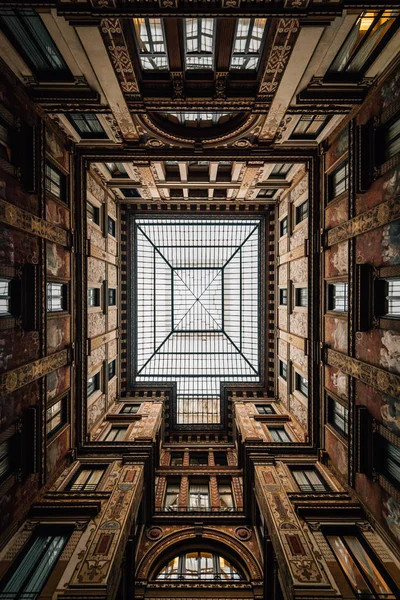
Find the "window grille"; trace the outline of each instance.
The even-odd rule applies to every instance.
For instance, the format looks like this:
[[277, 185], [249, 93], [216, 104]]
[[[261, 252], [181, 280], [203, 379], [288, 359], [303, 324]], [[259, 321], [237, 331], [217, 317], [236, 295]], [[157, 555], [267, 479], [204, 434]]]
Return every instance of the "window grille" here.
[[96, 491], [101, 479], [105, 472], [105, 467], [93, 467], [84, 465], [80, 467], [78, 472], [70, 484], [68, 488], [71, 491], [80, 491], [91, 492]]
[[186, 69], [191, 70], [209, 70], [213, 68], [214, 58], [215, 24], [215, 20], [211, 18], [185, 18], [185, 55]]
[[48, 312], [53, 312], [64, 311], [66, 307], [65, 305], [66, 295], [66, 284], [56, 283], [47, 283], [47, 308]]
[[322, 492], [329, 491], [329, 489], [319, 472], [316, 468], [312, 466], [313, 467], [293, 467], [291, 470], [297, 484], [302, 492]]
[[261, 54], [261, 50], [264, 33], [267, 20], [262, 18], [239, 18], [236, 25], [236, 29], [230, 66], [230, 69], [251, 70], [255, 70], [258, 68]]
[[328, 396], [328, 422], [345, 437], [349, 436], [348, 435], [348, 409], [338, 402], [332, 398]]
[[268, 427], [268, 429], [272, 438], [274, 442], [290, 442], [292, 441], [285, 429], [284, 427]]
[[133, 18], [136, 41], [140, 58], [142, 69], [146, 71], [163, 71], [168, 69], [169, 66], [163, 24], [161, 18]]

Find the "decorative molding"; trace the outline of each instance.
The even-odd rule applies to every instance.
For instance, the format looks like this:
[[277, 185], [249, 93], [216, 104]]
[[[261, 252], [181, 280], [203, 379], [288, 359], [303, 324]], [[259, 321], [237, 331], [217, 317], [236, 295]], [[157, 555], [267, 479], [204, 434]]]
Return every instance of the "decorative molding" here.
[[114, 330], [109, 332], [88, 340], [88, 346], [89, 344], [88, 352], [89, 356], [92, 352], [92, 351], [115, 339], [119, 338], [119, 329]]
[[117, 257], [99, 248], [93, 244], [92, 245], [91, 240], [88, 240], [88, 256], [90, 257], [94, 257], [105, 261], [114, 265], [116, 265], [118, 261]]
[[344, 354], [328, 348], [326, 351], [326, 363], [331, 366], [337, 368], [344, 373], [361, 381], [371, 387], [395, 398], [400, 398], [400, 376], [398, 375], [373, 366]]
[[306, 255], [306, 244], [302, 244], [297, 247], [293, 250], [284, 254], [279, 257], [279, 265], [282, 265], [290, 261], [305, 257]]
[[306, 353], [307, 345], [307, 340], [306, 338], [302, 338], [296, 335], [287, 332], [281, 329], [278, 330], [278, 335], [279, 339], [281, 339], [301, 350]]
[[69, 246], [69, 232], [49, 223], [45, 220], [38, 217], [14, 205], [9, 203], [0, 198], [0, 222], [2, 222], [30, 234], [35, 235], [64, 246]]
[[135, 75], [128, 48], [127, 47], [120, 20], [116, 18], [102, 19], [100, 29], [101, 33], [116, 74], [123, 92], [136, 95], [140, 99], [140, 90]]
[[352, 238], [364, 233], [385, 225], [400, 217], [400, 200], [398, 196], [371, 209], [328, 231], [327, 232], [327, 243], [328, 247], [338, 243]]
[[68, 364], [70, 358], [68, 348], [55, 354], [40, 359], [0, 375], [0, 394], [6, 395], [17, 390], [22, 387]]

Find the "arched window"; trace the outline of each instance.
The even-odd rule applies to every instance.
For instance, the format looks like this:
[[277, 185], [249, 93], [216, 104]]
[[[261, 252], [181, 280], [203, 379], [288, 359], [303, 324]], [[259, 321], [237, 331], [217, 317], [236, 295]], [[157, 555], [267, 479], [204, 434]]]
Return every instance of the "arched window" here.
[[203, 551], [192, 551], [177, 555], [173, 558], [161, 569], [156, 578], [163, 580], [177, 579], [186, 580], [244, 580], [243, 576], [232, 564], [229, 560], [217, 554]]

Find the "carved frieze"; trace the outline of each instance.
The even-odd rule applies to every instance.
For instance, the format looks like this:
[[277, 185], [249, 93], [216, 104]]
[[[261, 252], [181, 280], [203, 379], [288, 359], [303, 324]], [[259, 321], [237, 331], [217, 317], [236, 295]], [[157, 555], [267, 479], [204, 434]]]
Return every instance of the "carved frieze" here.
[[31, 234], [35, 235], [64, 246], [69, 246], [68, 232], [16, 206], [0, 198], [0, 221], [6, 224]]
[[66, 349], [56, 353], [42, 358], [0, 375], [0, 394], [6, 395], [68, 364], [69, 360], [69, 353]]

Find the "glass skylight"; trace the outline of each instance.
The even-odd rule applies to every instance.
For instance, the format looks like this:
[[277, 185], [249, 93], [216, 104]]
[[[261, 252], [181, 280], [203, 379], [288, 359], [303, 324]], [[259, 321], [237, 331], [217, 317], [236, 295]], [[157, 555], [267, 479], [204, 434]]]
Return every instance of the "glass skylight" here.
[[236, 30], [230, 67], [232, 69], [255, 70], [258, 68], [262, 41], [266, 24], [266, 19], [260, 18], [240, 18], [237, 22]]
[[161, 19], [157, 18], [138, 18], [133, 20], [134, 24], [138, 49], [142, 67], [145, 70], [164, 70], [168, 69], [168, 61], [164, 33]]
[[174, 112], [162, 113], [160, 114], [175, 124], [183, 125], [189, 127], [209, 127], [219, 125], [228, 121], [239, 114], [236, 112], [204, 112], [195, 111], [191, 112]]
[[185, 21], [185, 51], [186, 69], [194, 69], [207, 70], [213, 68], [215, 27], [215, 20], [211, 18], [187, 18]]
[[177, 400], [175, 410], [177, 425], [220, 423], [220, 383], [225, 382], [259, 382], [259, 239], [260, 221], [256, 219], [187, 219], [137, 218], [136, 223], [136, 294], [137, 318], [136, 382], [177, 382]]

